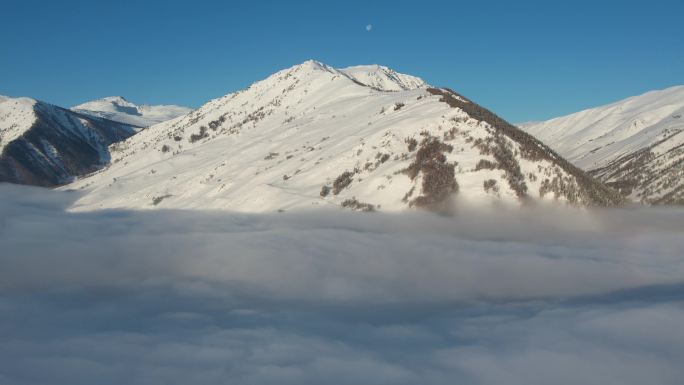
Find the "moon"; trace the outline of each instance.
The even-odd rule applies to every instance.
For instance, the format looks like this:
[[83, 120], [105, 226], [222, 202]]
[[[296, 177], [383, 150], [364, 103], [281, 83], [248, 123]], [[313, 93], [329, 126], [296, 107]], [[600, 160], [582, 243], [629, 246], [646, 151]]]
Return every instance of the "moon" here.
[[369, 25], [366, 25], [365, 30], [366, 28], [366, 31], [370, 32], [372, 30], [373, 26], [371, 24], [367, 24]]

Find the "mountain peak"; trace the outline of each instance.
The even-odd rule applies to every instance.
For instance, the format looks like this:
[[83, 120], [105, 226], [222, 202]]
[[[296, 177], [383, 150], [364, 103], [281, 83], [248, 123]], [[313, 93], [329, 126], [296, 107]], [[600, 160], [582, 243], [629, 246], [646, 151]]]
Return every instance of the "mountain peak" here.
[[0, 182], [5, 182], [47, 186], [52, 186], [70, 181], [76, 176], [95, 171], [109, 161], [108, 145], [126, 138], [135, 132], [131, 126], [101, 119], [93, 119], [83, 114], [77, 114], [64, 108], [30, 98], [29, 97], [0, 99]]
[[417, 77], [400, 73], [388, 67], [377, 64], [352, 66], [344, 68], [335, 68], [319, 61], [311, 59], [275, 74], [275, 76], [290, 75], [303, 72], [314, 74], [323, 72], [335, 75], [341, 75], [360, 85], [365, 86], [380, 91], [405, 91], [428, 87], [428, 83]]
[[145, 127], [178, 117], [189, 112], [190, 108], [172, 105], [161, 105], [157, 106], [143, 105], [137, 105], [128, 101], [122, 96], [110, 96], [91, 101], [72, 107], [72, 110], [83, 114], [100, 117], [115, 121], [133, 125], [139, 127]]
[[295, 67], [299, 67], [308, 68], [327, 71], [332, 68], [332, 67], [319, 61], [311, 59], [309, 59], [300, 64], [295, 66]]
[[38, 102], [37, 100], [32, 98], [26, 97], [12, 97], [4, 95], [0, 95], [0, 103], [3, 102], [9, 102], [32, 106]]
[[370, 87], [376, 88], [385, 91], [404, 91], [427, 87], [429, 85], [421, 79], [417, 77], [396, 72], [392, 69], [382, 65], [374, 64], [372, 65], [365, 65], [353, 66], [341, 69], [340, 71], [360, 82]]
[[102, 101], [114, 103], [119, 104], [133, 104], [128, 101], [122, 96], [110, 96], [99, 99]]
[[311, 74], [322, 73], [337, 73], [338, 71], [334, 68], [330, 66], [319, 61], [314, 60], [310, 59], [283, 70], [277, 72], [270, 77], [277, 77], [284, 76], [288, 77], [296, 74], [307, 73]]
[[0, 96], [0, 131], [0, 154], [2, 153], [5, 146], [22, 135], [33, 125], [36, 119], [34, 108], [37, 100], [25, 97], [14, 98], [5, 96]]
[[574, 204], [611, 204], [619, 200], [613, 192], [594, 182], [565, 162], [549, 149], [489, 112], [449, 90], [430, 88], [421, 80], [379, 65], [361, 66], [339, 69], [311, 60], [278, 72], [242, 90], [211, 101], [183, 117], [148, 128], [112, 149], [112, 162], [106, 170], [71, 184], [68, 188], [83, 189], [85, 194], [76, 205], [76, 209], [125, 207], [216, 208], [249, 212], [339, 206], [349, 209], [395, 211], [413, 207], [446, 207], [456, 195], [463, 202], [499, 201], [520, 204], [532, 199], [565, 201]]

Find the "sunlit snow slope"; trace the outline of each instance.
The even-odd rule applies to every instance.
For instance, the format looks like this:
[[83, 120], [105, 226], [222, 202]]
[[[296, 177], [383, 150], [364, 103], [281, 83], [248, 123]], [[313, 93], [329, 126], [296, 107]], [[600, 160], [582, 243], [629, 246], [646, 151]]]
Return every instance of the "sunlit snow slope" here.
[[613, 204], [620, 200], [619, 196], [566, 162], [541, 143], [482, 108], [450, 90], [431, 88], [418, 78], [400, 74], [381, 66], [363, 66], [338, 70], [315, 61], [308, 61], [277, 73], [243, 90], [212, 101], [179, 119], [155, 125], [112, 147], [112, 164], [102, 171], [65, 187], [83, 190], [84, 195], [75, 205], [76, 209], [123, 207], [136, 208], [216, 208], [247, 212], [259, 212], [327, 206], [342, 206], [350, 209], [395, 211], [411, 207], [443, 208], [455, 195], [464, 201], [502, 201], [517, 204], [539, 199], [558, 200], [575, 204]]
[[520, 126], [526, 131], [548, 144], [562, 155], [597, 178], [618, 189], [633, 200], [657, 204], [684, 204], [684, 85], [633, 97], [605, 106], [591, 109], [543, 122]]
[[427, 86], [425, 82], [421, 79], [410, 75], [402, 74], [398, 73], [391, 69], [383, 66], [375, 65], [367, 65], [363, 66], [353, 66], [338, 70], [367, 86], [386, 91], [395, 91], [410, 90]]
[[190, 112], [190, 108], [174, 105], [137, 105], [128, 101], [120, 96], [113, 96], [92, 101], [81, 104], [72, 108], [76, 112], [120, 122], [138, 127], [146, 127], [176, 118]]
[[71, 181], [73, 177], [94, 171], [109, 161], [108, 145], [124, 139], [136, 132], [132, 126], [84, 115], [52, 105], [28, 98], [18, 98], [0, 97], [0, 182], [7, 182], [47, 186], [53, 186]]

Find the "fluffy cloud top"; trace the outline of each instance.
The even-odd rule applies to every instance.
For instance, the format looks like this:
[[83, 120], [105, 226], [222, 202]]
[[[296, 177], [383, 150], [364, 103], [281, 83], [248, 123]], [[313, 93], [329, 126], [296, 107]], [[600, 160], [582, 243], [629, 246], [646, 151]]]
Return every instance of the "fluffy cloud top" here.
[[73, 214], [66, 210], [77, 194], [3, 185], [0, 190], [0, 384], [270, 384], [416, 384], [644, 384], [681, 384], [684, 380], [684, 339], [680, 330], [684, 317], [684, 211], [677, 209], [639, 209], [592, 212], [543, 207], [521, 211], [460, 209], [453, 218], [424, 214], [380, 215], [331, 211], [255, 215], [209, 212], [157, 211], [109, 211]]

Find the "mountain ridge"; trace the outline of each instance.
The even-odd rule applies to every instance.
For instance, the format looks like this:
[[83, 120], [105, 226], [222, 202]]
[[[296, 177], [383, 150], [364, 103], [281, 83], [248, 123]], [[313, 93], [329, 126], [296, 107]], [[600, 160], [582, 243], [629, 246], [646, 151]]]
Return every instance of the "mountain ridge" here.
[[629, 199], [648, 204], [684, 204], [684, 114], [684, 86], [676, 86], [661, 90], [651, 91], [606, 105], [584, 110], [576, 113], [533, 124], [523, 124], [521, 128], [544, 141], [572, 162], [600, 180], [616, 188]]
[[175, 105], [138, 105], [127, 100], [121, 96], [110, 96], [78, 104], [70, 109], [79, 113], [102, 118], [138, 127], [143, 128], [169, 120], [177, 118], [188, 113], [192, 110], [186, 107]]
[[51, 187], [69, 182], [75, 177], [97, 170], [109, 161], [108, 145], [124, 139], [136, 133], [134, 127], [100, 118], [80, 114], [64, 108], [30, 98], [11, 98], [7, 97], [0, 100], [0, 182], [7, 182]]
[[[475, 104], [450, 91], [434, 88], [416, 77], [390, 72], [381, 66], [351, 67], [350, 74], [316, 61], [308, 61], [278, 72], [242, 90], [214, 99], [183, 117], [153, 126], [110, 148], [113, 162], [103, 170], [64, 188], [83, 190], [84, 194], [74, 208], [81, 210], [116, 207], [143, 208], [213, 208], [252, 212], [339, 205], [350, 209], [395, 211], [418, 206], [435, 209], [448, 203], [455, 196], [472, 201], [499, 201], [517, 204], [539, 200], [558, 200], [580, 205], [618, 204], [619, 199], [590, 178], [584, 183], [568, 167], [549, 156], [544, 157], [510, 137], [511, 133], [470, 115], [463, 107], [450, 104], [451, 99]], [[381, 80], [365, 84], [368, 79]]]

